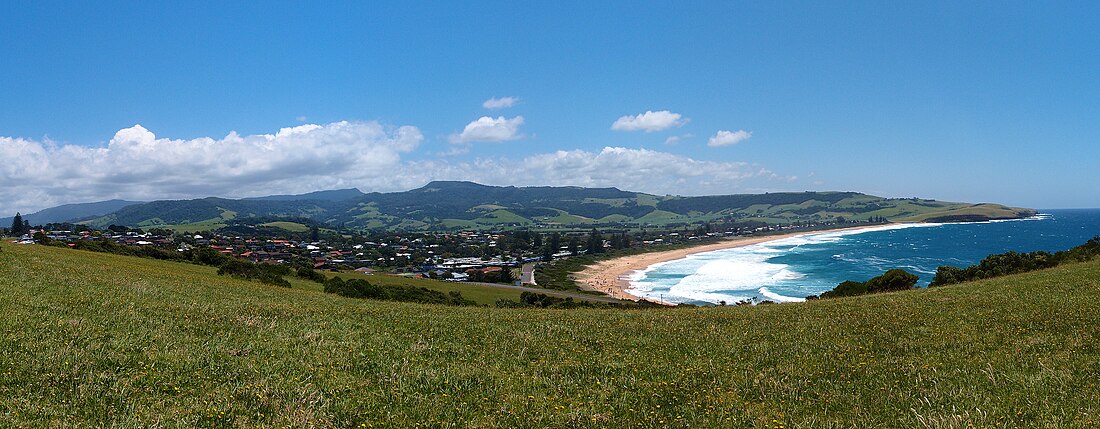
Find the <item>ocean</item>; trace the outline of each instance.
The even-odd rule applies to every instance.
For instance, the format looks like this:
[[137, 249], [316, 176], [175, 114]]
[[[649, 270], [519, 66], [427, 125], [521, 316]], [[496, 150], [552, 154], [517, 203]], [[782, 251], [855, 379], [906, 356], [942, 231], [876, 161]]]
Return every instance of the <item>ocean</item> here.
[[632, 274], [630, 294], [675, 303], [716, 304], [722, 301], [731, 304], [747, 299], [768, 300], [779, 302], [802, 301], [806, 296], [819, 294], [846, 280], [864, 281], [893, 268], [900, 268], [919, 276], [918, 286], [927, 286], [939, 266], [948, 265], [962, 267], [975, 264], [988, 255], [1010, 251], [1026, 252], [1042, 250], [1051, 252], [1073, 248], [1100, 234], [1100, 209], [1046, 210], [1033, 218], [973, 223], [917, 224], [886, 225], [865, 230], [811, 233], [743, 247], [695, 254], [683, 259], [658, 264]]

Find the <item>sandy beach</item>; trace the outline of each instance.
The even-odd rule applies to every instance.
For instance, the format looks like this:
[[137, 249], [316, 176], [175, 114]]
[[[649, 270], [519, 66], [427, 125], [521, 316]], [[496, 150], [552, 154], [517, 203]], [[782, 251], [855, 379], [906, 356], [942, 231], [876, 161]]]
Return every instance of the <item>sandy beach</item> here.
[[575, 278], [582, 289], [601, 292], [613, 297], [626, 300], [637, 300], [641, 298], [626, 292], [630, 287], [629, 277], [634, 271], [641, 270], [658, 263], [681, 259], [693, 254], [739, 247], [801, 235], [875, 228], [883, 226], [879, 225], [863, 226], [816, 231], [805, 231], [773, 235], [737, 237], [725, 239], [721, 241], [687, 248], [638, 254], [602, 261], [576, 273]]

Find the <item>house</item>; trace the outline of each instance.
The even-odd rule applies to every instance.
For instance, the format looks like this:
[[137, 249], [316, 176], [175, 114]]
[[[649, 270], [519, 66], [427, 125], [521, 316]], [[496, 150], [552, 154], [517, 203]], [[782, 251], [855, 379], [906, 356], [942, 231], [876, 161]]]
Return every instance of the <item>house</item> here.
[[447, 279], [447, 281], [451, 281], [458, 282], [466, 281], [469, 279], [469, 275], [464, 273], [453, 273], [451, 278]]

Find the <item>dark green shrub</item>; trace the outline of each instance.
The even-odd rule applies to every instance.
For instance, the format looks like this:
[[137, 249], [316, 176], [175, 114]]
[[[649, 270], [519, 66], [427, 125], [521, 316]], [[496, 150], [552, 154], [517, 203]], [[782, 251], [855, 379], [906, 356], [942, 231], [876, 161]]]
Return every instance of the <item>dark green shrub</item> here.
[[347, 297], [394, 301], [452, 305], [476, 305], [474, 301], [465, 299], [458, 291], [446, 293], [421, 287], [415, 287], [392, 285], [374, 285], [363, 279], [355, 279], [345, 280], [338, 277], [333, 277], [324, 282], [323, 290], [327, 293], [331, 293]]
[[892, 269], [881, 275], [873, 278], [865, 282], [850, 281], [844, 281], [832, 290], [822, 293], [820, 298], [831, 298], [862, 295], [866, 294], [906, 290], [913, 288], [920, 277], [900, 269]]
[[831, 298], [847, 296], [853, 296], [866, 294], [868, 290], [867, 286], [864, 282], [850, 281], [844, 281], [832, 290], [824, 292], [820, 296], [820, 298]]
[[900, 269], [891, 269], [882, 275], [872, 278], [866, 282], [867, 293], [876, 293], [898, 291], [912, 289], [920, 277]]
[[1043, 269], [1054, 267], [1064, 262], [1084, 262], [1100, 256], [1100, 236], [1091, 239], [1084, 244], [1065, 251], [1060, 251], [1053, 254], [1043, 251], [1026, 253], [1012, 252], [990, 255], [983, 259], [978, 264], [963, 268], [945, 266], [939, 267], [930, 287], [940, 286]]
[[263, 283], [273, 285], [285, 287], [291, 287], [291, 284], [281, 276], [290, 272], [288, 267], [269, 264], [257, 264], [237, 259], [230, 258], [220, 266], [217, 272], [218, 275], [228, 275], [247, 280], [257, 280]]
[[304, 279], [313, 281], [319, 283], [325, 283], [326, 279], [325, 275], [317, 271], [310, 267], [306, 267], [302, 266], [304, 267], [299, 267], [296, 271], [296, 276]]

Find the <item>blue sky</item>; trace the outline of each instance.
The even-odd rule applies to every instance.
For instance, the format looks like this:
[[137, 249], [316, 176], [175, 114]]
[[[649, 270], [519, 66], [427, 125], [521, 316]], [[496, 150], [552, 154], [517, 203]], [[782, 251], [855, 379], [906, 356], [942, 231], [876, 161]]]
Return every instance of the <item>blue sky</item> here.
[[217, 2], [53, 3], [0, 4], [0, 154], [1, 210], [26, 212], [58, 204], [115, 198], [138, 199], [250, 196], [355, 186], [366, 192], [411, 189], [434, 179], [471, 180], [489, 184], [610, 186], [653, 193], [700, 194], [814, 190], [851, 190], [891, 197], [920, 197], [1047, 208], [1100, 206], [1100, 181], [1094, 172], [1100, 158], [1100, 7], [1093, 3], [980, 2], [754, 3], [712, 2], [509, 2], [470, 3], [232, 3]]

